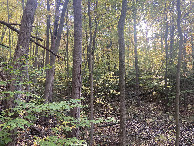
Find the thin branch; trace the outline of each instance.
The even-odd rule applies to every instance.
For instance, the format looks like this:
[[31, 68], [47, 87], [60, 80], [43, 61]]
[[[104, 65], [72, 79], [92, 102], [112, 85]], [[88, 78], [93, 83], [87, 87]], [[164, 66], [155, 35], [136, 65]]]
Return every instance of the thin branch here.
[[[8, 23], [11, 25], [16, 25], [21, 26], [21, 24], [15, 23]], [[33, 26], [31, 27], [36, 27], [34, 26]]]
[[59, 58], [63, 58], [62, 57], [56, 54], [52, 51], [48, 49], [42, 45], [38, 43], [34, 40], [31, 38], [30, 41], [33, 42], [40, 47], [47, 50], [48, 51], [54, 55]]

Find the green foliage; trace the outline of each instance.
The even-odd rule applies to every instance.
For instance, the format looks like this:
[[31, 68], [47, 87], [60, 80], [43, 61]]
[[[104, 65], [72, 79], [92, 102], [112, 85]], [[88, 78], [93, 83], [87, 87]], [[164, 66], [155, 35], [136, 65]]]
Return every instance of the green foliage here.
[[77, 126], [82, 127], [89, 126], [90, 123], [86, 118], [82, 119], [82, 118], [78, 121], [68, 116], [67, 112], [69, 112], [71, 108], [77, 107], [81, 107], [80, 102], [80, 100], [73, 99], [69, 101], [65, 101], [41, 104], [33, 100], [27, 103], [23, 101], [16, 100], [17, 105], [10, 111], [4, 110], [3, 109], [1, 117], [0, 115], [1, 121], [0, 129], [1, 128], [0, 134], [0, 138], [2, 142], [7, 143], [12, 140], [9, 137], [11, 131], [15, 129], [22, 131], [33, 126], [36, 122], [38, 120], [42, 117], [47, 117], [51, 116], [56, 120], [59, 125], [57, 125], [50, 130], [57, 136], [50, 136], [45, 139], [42, 139], [38, 138], [41, 145], [50, 144], [48, 145], [53, 144], [55, 143], [56, 145], [63, 144], [71, 144], [80, 142], [84, 142], [83, 141], [79, 141], [74, 138], [72, 139], [67, 139], [64, 137], [60, 139], [57, 135], [60, 134], [64, 134], [68, 131], [71, 131], [72, 128]]

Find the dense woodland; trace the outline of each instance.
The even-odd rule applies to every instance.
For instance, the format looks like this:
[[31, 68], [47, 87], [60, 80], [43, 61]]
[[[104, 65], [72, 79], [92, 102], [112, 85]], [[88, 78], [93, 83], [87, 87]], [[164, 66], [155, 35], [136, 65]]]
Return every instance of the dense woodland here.
[[193, 42], [194, 12], [192, 0], [43, 0], [0, 0], [0, 127], [0, 145], [14, 146], [19, 145], [49, 146], [62, 145], [133, 145], [177, 145], [193, 146], [194, 132], [194, 99], [194, 46]]

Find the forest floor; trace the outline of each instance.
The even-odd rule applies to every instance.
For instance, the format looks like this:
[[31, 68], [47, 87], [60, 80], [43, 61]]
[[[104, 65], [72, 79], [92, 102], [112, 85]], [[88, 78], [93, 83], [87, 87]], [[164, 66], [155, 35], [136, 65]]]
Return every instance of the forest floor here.
[[[170, 107], [170, 112], [166, 113], [165, 108], [161, 103], [152, 102], [143, 100], [140, 107], [136, 106], [136, 103], [128, 98], [126, 105], [127, 111], [127, 144], [130, 146], [156, 146], [160, 145], [163, 146], [174, 145], [175, 141], [175, 133], [174, 106]], [[114, 146], [118, 145], [119, 123], [119, 104], [118, 100], [116, 101], [111, 101], [95, 103], [95, 119], [108, 119], [110, 118], [115, 120], [110, 122], [105, 121], [94, 125], [94, 145], [105, 146]], [[180, 141], [180, 146], [190, 146], [194, 144], [194, 117], [193, 104], [192, 100], [194, 97], [190, 97], [191, 101], [185, 108], [181, 106], [180, 111], [180, 134], [181, 132]], [[50, 127], [44, 126], [42, 122], [39, 121], [36, 125], [40, 127], [32, 130], [27, 133], [27, 135], [22, 134], [18, 142], [18, 145], [34, 145], [34, 137], [46, 137], [45, 133], [50, 133], [48, 129], [52, 128], [54, 125]], [[81, 131], [83, 140], [89, 139], [88, 134], [89, 127]]]
[[[127, 105], [127, 141], [128, 145], [133, 146], [150, 146], [163, 145], [161, 146], [168, 145], [174, 145], [175, 141], [175, 125], [174, 114], [173, 110], [167, 113], [164, 112], [164, 105], [152, 102], [141, 101], [141, 106], [137, 108], [136, 104], [131, 104], [131, 101], [128, 100]], [[119, 105], [115, 102], [108, 105], [101, 109], [101, 115], [99, 115], [99, 111], [96, 115], [96, 117], [102, 117], [106, 118], [110, 117], [114, 118], [117, 122], [112, 122], [100, 124], [95, 126], [95, 145], [105, 145], [110, 146], [118, 145], [119, 121], [119, 115], [115, 114], [119, 112]], [[180, 112], [180, 141], [180, 146], [190, 146], [194, 144], [194, 114], [193, 107], [192, 103], [187, 105], [187, 107], [181, 107]], [[172, 105], [171, 109], [175, 109]]]

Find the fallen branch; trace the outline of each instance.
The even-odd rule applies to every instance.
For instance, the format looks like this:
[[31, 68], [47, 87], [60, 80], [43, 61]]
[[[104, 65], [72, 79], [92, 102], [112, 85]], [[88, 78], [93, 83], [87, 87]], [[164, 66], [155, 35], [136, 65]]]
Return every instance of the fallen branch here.
[[[7, 26], [7, 27], [16, 32], [19, 34], [19, 30], [12, 26], [10, 26], [12, 25], [4, 21], [2, 21], [0, 19], [0, 23]], [[35, 38], [41, 41], [43, 41], [43, 39], [38, 37], [33, 36], [31, 35], [32, 38]]]

